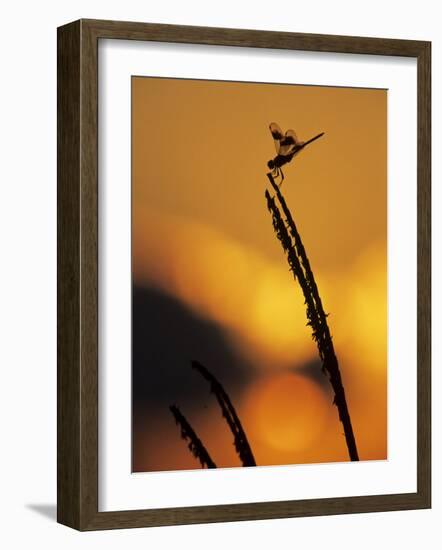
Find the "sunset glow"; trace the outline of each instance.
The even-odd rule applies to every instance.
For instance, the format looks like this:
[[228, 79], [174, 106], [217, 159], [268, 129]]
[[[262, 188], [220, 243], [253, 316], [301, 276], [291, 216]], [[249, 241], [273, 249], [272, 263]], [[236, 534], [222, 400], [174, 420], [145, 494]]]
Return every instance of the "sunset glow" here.
[[132, 236], [133, 285], [168, 304], [160, 312], [166, 328], [162, 342], [148, 340], [159, 325], [148, 316], [136, 319], [146, 344], [140, 356], [154, 358], [152, 363], [137, 365], [149, 382], [149, 369], [173, 368], [165, 352], [176, 346], [173, 329], [183, 338], [183, 358], [173, 367], [184, 382], [169, 392], [164, 381], [164, 402], [140, 398], [134, 406], [134, 471], [198, 468], [168, 411], [169, 399], [185, 400], [184, 388], [194, 388], [185, 410], [219, 467], [239, 466], [230, 435], [209, 389], [190, 371], [189, 360], [208, 357], [207, 338], [188, 323], [176, 327], [167, 319], [172, 304], [198, 327], [204, 326], [241, 370], [241, 378], [233, 368], [223, 377], [222, 367], [216, 374], [232, 396], [260, 465], [268, 465], [349, 460], [327, 376], [322, 373], [318, 352], [307, 323], [304, 299], [273, 231], [263, 192], [267, 189], [266, 162], [276, 154], [267, 124], [276, 119], [286, 128], [294, 128], [302, 140], [324, 131], [325, 135], [298, 156], [285, 170], [284, 192], [302, 237], [319, 287], [340, 366], [362, 461], [387, 458], [387, 280], [386, 127], [387, 91], [376, 90], [144, 78], [132, 78], [133, 123]]

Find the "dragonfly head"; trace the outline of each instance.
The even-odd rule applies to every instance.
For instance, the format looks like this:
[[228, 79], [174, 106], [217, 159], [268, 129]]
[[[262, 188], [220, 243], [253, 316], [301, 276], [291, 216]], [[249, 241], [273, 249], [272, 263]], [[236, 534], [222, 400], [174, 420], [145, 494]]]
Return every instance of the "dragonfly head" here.
[[268, 168], [271, 170], [273, 170], [275, 168], [275, 164], [273, 160], [269, 160], [267, 164]]

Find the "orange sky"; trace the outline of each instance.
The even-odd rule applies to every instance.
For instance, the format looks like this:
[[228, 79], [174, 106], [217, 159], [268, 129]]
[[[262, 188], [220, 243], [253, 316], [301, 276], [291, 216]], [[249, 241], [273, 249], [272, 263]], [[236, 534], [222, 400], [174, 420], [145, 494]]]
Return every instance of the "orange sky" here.
[[[317, 360], [317, 352], [308, 330], [301, 290], [294, 282], [274, 232], [264, 198], [266, 162], [276, 154], [267, 125], [274, 120], [284, 129], [293, 128], [302, 141], [324, 131], [326, 135], [306, 149], [284, 169], [286, 179], [282, 188], [304, 242], [327, 313], [341, 369], [361, 459], [386, 459], [387, 322], [386, 219], [387, 91], [377, 90], [145, 78], [132, 78], [132, 173], [133, 213], [132, 244], [134, 284], [159, 289], [178, 300], [197, 315], [218, 325], [232, 349], [253, 367], [247, 384], [235, 401], [259, 465], [347, 460], [345, 443], [328, 388], [305, 373], [305, 366]], [[134, 470], [156, 470], [198, 467], [169, 416], [160, 417], [156, 428], [138, 412], [134, 420]], [[192, 415], [192, 424], [222, 467], [239, 464], [216, 406], [207, 409]], [[154, 449], [151, 443], [160, 424], [164, 446]]]

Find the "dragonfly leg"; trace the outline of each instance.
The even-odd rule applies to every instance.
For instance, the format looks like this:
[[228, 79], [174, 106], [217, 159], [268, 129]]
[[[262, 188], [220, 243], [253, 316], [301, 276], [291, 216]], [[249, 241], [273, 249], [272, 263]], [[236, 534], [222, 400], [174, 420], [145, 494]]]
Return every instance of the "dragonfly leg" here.
[[284, 180], [284, 175], [282, 170], [280, 167], [279, 172], [280, 170], [281, 180], [279, 184], [279, 187], [281, 187]]

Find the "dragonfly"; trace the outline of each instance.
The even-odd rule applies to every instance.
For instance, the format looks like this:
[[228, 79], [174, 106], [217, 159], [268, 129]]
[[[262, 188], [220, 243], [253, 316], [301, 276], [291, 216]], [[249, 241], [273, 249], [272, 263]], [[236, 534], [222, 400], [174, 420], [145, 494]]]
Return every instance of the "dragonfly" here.
[[266, 164], [274, 177], [281, 176], [279, 188], [284, 180], [284, 175], [281, 167], [290, 162], [293, 158], [296, 155], [309, 144], [323, 136], [325, 132], [323, 132], [304, 142], [299, 140], [295, 132], [291, 129], [287, 130], [284, 134], [278, 124], [273, 121], [269, 126], [274, 142], [277, 155]]

